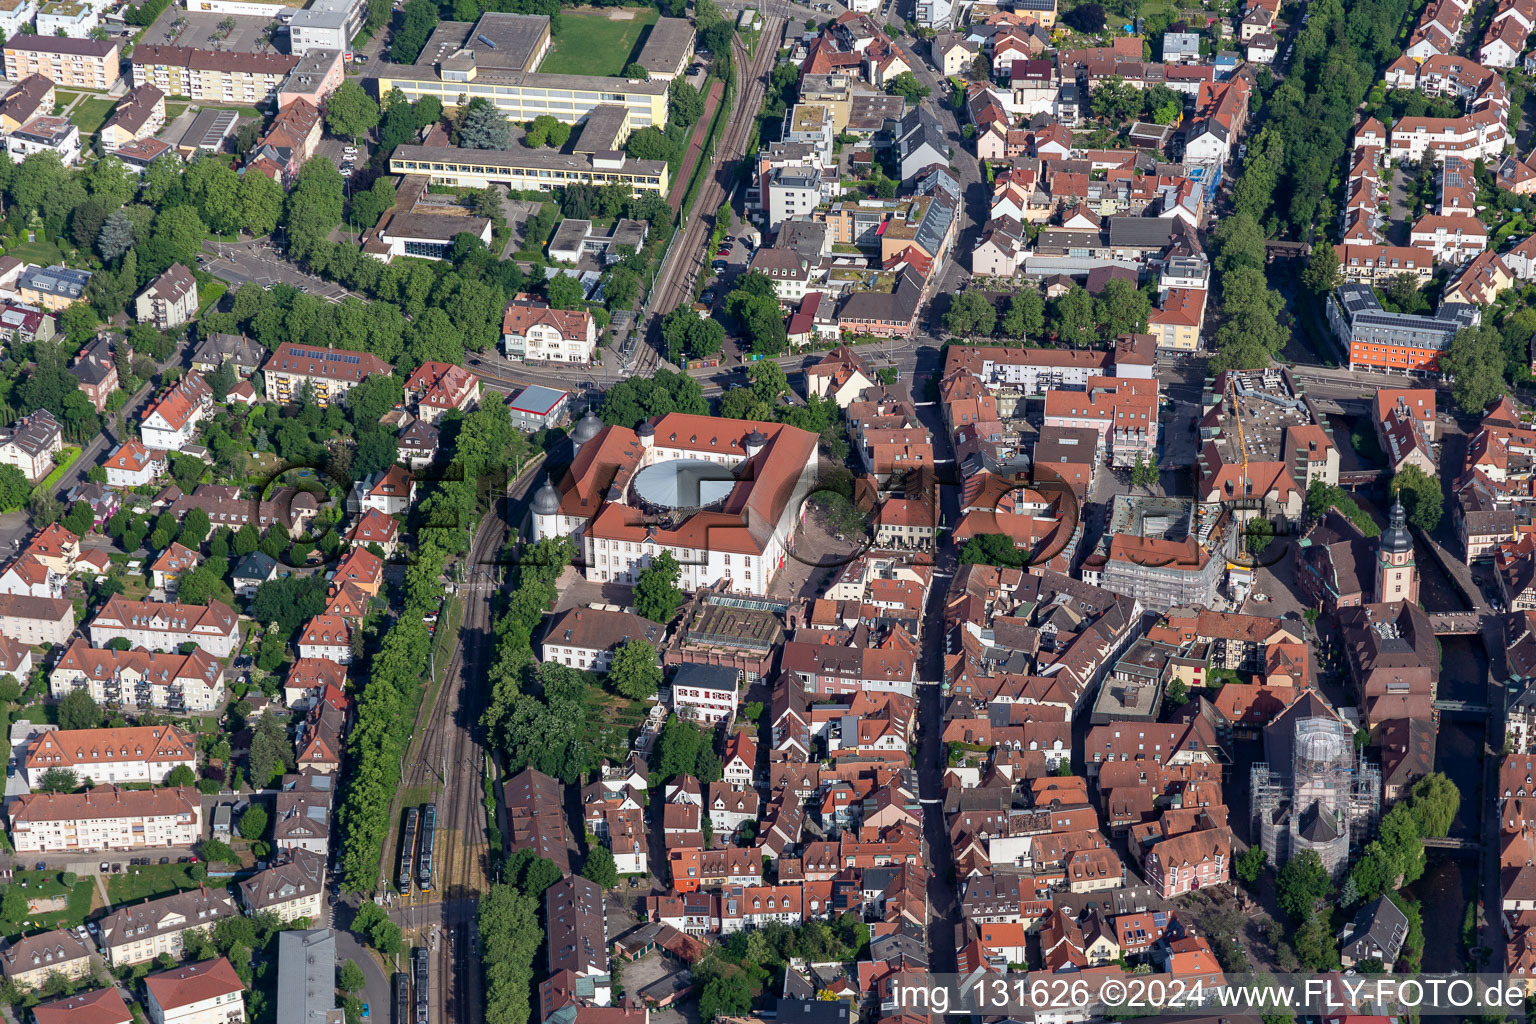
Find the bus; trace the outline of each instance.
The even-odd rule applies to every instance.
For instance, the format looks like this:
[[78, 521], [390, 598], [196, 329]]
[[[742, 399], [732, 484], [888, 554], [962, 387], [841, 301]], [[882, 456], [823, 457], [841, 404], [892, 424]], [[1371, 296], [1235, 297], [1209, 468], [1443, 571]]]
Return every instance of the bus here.
[[434, 868], [436, 803], [428, 803], [423, 808], [418, 858], [417, 883], [421, 890], [430, 892], [433, 888]]
[[417, 807], [411, 806], [406, 811], [402, 833], [397, 883], [400, 892], [409, 893], [412, 883], [412, 869], [415, 862], [418, 825], [420, 813]]

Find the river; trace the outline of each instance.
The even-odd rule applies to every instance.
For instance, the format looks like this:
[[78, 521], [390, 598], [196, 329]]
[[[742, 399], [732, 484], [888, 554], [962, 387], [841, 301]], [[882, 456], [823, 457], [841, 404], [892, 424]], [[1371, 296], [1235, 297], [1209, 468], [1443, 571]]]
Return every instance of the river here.
[[[1426, 943], [1422, 966], [1428, 972], [1459, 972], [1466, 969], [1461, 937], [1467, 906], [1475, 905], [1479, 863], [1474, 859], [1451, 856], [1448, 852], [1431, 850], [1425, 875], [1408, 890], [1421, 902], [1424, 934], [1437, 939]], [[1449, 777], [1463, 794], [1450, 834], [1454, 837], [1480, 839], [1485, 801], [1482, 792], [1485, 726], [1479, 721], [1442, 719], [1437, 736], [1435, 769]], [[1487, 698], [1488, 660], [1480, 638], [1473, 636], [1442, 637], [1442, 663], [1438, 689], [1440, 698], [1482, 702]], [[1430, 613], [1468, 610], [1468, 603], [1437, 561], [1420, 548], [1420, 601]]]

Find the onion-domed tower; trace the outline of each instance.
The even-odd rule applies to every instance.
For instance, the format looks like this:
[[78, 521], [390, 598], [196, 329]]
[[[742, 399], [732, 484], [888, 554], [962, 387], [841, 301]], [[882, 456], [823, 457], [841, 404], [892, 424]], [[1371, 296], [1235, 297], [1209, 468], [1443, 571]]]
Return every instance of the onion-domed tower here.
[[602, 429], [603, 425], [590, 408], [589, 408], [573, 429], [570, 436], [575, 449], [575, 453], [578, 453], [583, 445], [594, 438]]
[[1406, 515], [1400, 496], [1396, 496], [1389, 513], [1389, 527], [1380, 537], [1376, 579], [1376, 603], [1403, 601], [1418, 604], [1418, 583], [1413, 553], [1413, 538], [1406, 526]]

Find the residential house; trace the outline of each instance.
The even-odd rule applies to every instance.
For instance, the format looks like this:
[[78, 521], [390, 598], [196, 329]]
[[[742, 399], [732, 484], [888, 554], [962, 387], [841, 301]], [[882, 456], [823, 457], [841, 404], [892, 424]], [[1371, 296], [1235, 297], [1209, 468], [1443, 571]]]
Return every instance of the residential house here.
[[0, 464], [16, 466], [33, 483], [39, 482], [52, 471], [54, 465], [53, 456], [63, 449], [62, 426], [49, 410], [41, 408], [21, 418], [10, 428], [0, 429]]
[[404, 388], [405, 402], [415, 405], [418, 418], [428, 423], [435, 423], [449, 412], [468, 412], [477, 405], [480, 397], [480, 379], [462, 367], [449, 363], [427, 361], [416, 369], [407, 379]]
[[608, 670], [614, 653], [631, 640], [642, 640], [659, 650], [665, 640], [666, 628], [630, 612], [578, 607], [558, 614], [548, 622], [542, 647], [542, 660], [574, 667], [585, 671], [604, 672]]
[[263, 367], [267, 401], [285, 403], [295, 400], [307, 388], [315, 404], [324, 406], [337, 399], [367, 378], [392, 372], [391, 366], [370, 353], [302, 345], [289, 342], [280, 345], [272, 354]]
[[212, 411], [212, 391], [199, 373], [192, 372], [177, 382], [152, 403], [145, 412], [140, 423], [140, 437], [148, 448], [178, 453], [193, 441], [198, 426]]
[[227, 958], [219, 957], [149, 975], [144, 979], [145, 1003], [150, 1024], [243, 1024], [246, 1018], [244, 997], [245, 987]]
[[591, 364], [595, 356], [597, 339], [595, 320], [584, 310], [557, 310], [529, 295], [520, 293], [509, 306], [504, 315], [502, 327], [503, 352], [507, 357], [531, 361]]
[[104, 412], [110, 395], [119, 387], [119, 377], [111, 337], [103, 335], [87, 346], [76, 358], [70, 369], [81, 390], [91, 402], [98, 413]]
[[272, 914], [285, 924], [303, 919], [317, 923], [324, 921], [325, 906], [323, 901], [325, 864], [323, 856], [296, 847], [267, 868], [240, 882], [239, 887], [241, 902], [249, 915]]
[[223, 888], [211, 890], [204, 887], [116, 908], [99, 921], [99, 937], [108, 965], [114, 969], [149, 961], [165, 954], [181, 960], [187, 936], [194, 934], [209, 936], [219, 921], [237, 917], [239, 912], [235, 902]]
[[151, 450], [139, 441], [131, 438], [122, 443], [107, 459], [105, 465], [108, 486], [126, 488], [148, 485], [159, 479], [166, 472], [166, 456], [164, 450]]
[[89, 779], [97, 783], [163, 784], [172, 770], [182, 766], [195, 771], [198, 763], [196, 742], [191, 734], [175, 726], [158, 725], [74, 730], [47, 730], [33, 738], [22, 757], [22, 766], [29, 785], [37, 789], [48, 771], [57, 769], [71, 772], [80, 780]]
[[110, 784], [79, 793], [30, 793], [13, 798], [7, 813], [15, 851], [23, 854], [189, 847], [201, 839], [202, 814], [199, 794], [194, 790], [175, 788], [127, 791]]
[[155, 136], [166, 124], [165, 93], [153, 85], [142, 85], [130, 91], [116, 106], [99, 132], [103, 146], [110, 154], [129, 143]]
[[50, 693], [58, 699], [76, 688], [86, 688], [94, 701], [102, 705], [161, 709], [177, 713], [206, 713], [222, 709], [225, 695], [223, 665], [201, 647], [188, 653], [153, 653], [140, 647], [129, 651], [92, 647], [84, 638], [75, 638], [53, 669], [49, 678]]
[[88, 624], [92, 642], [103, 646], [117, 638], [127, 639], [131, 646], [160, 651], [173, 651], [190, 641], [216, 658], [228, 658], [239, 639], [238, 616], [233, 609], [216, 599], [203, 606], [149, 601], [131, 601], [114, 594]]
[[22, 992], [40, 989], [55, 974], [70, 982], [78, 982], [91, 976], [93, 950], [85, 940], [60, 926], [52, 930], [10, 940], [0, 950], [0, 974]]

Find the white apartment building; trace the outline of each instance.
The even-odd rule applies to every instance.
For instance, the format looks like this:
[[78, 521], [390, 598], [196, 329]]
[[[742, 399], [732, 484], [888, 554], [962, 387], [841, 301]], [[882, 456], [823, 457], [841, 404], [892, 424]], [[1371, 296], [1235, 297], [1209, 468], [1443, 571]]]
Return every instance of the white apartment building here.
[[1503, 116], [1493, 107], [1486, 108], [1455, 118], [1404, 117], [1391, 128], [1388, 158], [1391, 162], [1406, 160], [1417, 162], [1428, 152], [1432, 152], [1438, 161], [1449, 155], [1459, 156], [1470, 162], [1479, 159], [1489, 160], [1503, 153], [1510, 140]]
[[79, 162], [81, 155], [81, 139], [79, 129], [66, 118], [39, 115], [5, 138], [5, 146], [13, 161], [18, 162], [35, 153], [50, 152], [58, 155], [64, 166], [69, 167]]
[[166, 470], [165, 451], [153, 451], [135, 439], [128, 439], [108, 457], [105, 465], [108, 487], [125, 488], [147, 485], [158, 479]]
[[197, 282], [189, 270], [178, 262], [174, 264], [151, 282], [147, 288], [135, 299], [135, 317], [139, 322], [150, 324], [161, 330], [166, 330], [188, 322], [196, 316], [198, 305]]
[[579, 607], [563, 612], [550, 621], [542, 644], [543, 659], [587, 671], [604, 672], [609, 669], [614, 652], [630, 640], [643, 640], [658, 648], [665, 639], [666, 627], [629, 612], [607, 610], [599, 608]]
[[220, 958], [183, 966], [144, 978], [146, 1005], [151, 1024], [242, 1024], [245, 1020], [244, 987], [227, 958]]
[[1425, 215], [1412, 226], [1410, 237], [1412, 246], [1430, 251], [1436, 261], [1461, 263], [1474, 258], [1487, 248], [1488, 236], [1487, 229], [1478, 218], [1461, 216]]
[[39, 5], [31, 0], [0, 0], [0, 31], [7, 40], [20, 33], [23, 25], [31, 24], [37, 13]]
[[11, 838], [18, 854], [144, 850], [167, 847], [192, 847], [201, 837], [202, 813], [198, 791], [176, 788], [127, 791], [108, 785], [76, 793], [30, 793], [13, 798], [8, 812]]
[[36, 26], [38, 34], [50, 36], [62, 36], [80, 39], [88, 38], [90, 33], [100, 25], [98, 11], [90, 4], [73, 0], [52, 0], [43, 4], [37, 15]]
[[97, 783], [163, 783], [174, 767], [183, 766], [195, 771], [197, 764], [196, 740], [191, 733], [171, 725], [73, 730], [51, 730], [38, 734], [22, 757], [28, 785], [36, 788], [48, 770], [62, 769], [74, 772], [78, 779], [90, 779]]
[[153, 450], [178, 452], [195, 438], [197, 426], [212, 410], [212, 392], [200, 374], [194, 371], [178, 382], [155, 401], [144, 414], [140, 424], [140, 435], [144, 445]]
[[92, 647], [84, 638], [75, 638], [53, 669], [49, 679], [50, 694], [59, 699], [78, 686], [86, 688], [94, 701], [103, 706], [133, 706], [196, 714], [221, 710], [225, 697], [224, 672], [221, 662], [200, 647], [185, 655], [178, 653], [154, 653], [141, 649], [126, 651]]
[[301, 848], [291, 850], [285, 859], [241, 882], [239, 888], [242, 903], [249, 914], [271, 913], [285, 923], [305, 918], [313, 922], [321, 921], [324, 908], [322, 897], [324, 889], [324, 857]]
[[68, 600], [16, 595], [0, 595], [0, 633], [29, 646], [66, 643], [74, 629], [75, 619], [73, 603]]
[[711, 726], [734, 717], [737, 707], [741, 672], [735, 668], [686, 663], [678, 667], [671, 683], [672, 707], [680, 719]]
[[594, 360], [597, 344], [596, 324], [586, 310], [558, 310], [525, 294], [519, 294], [508, 308], [503, 318], [503, 352], [508, 358], [523, 359], [527, 361], [589, 364]]
[[53, 570], [50, 566], [24, 551], [0, 571], [0, 594], [56, 599], [62, 597], [66, 578]]
[[88, 625], [93, 645], [102, 646], [117, 638], [127, 639], [132, 646], [152, 651], [175, 651], [189, 641], [220, 660], [232, 654], [239, 640], [238, 617], [233, 609], [219, 601], [210, 601], [206, 607], [165, 602], [132, 601], [115, 594]]
[[319, 615], [309, 619], [298, 641], [298, 653], [300, 659], [319, 659], [342, 665], [348, 664], [352, 661], [351, 628], [346, 619], [336, 615]]
[[33, 484], [43, 479], [53, 468], [52, 456], [63, 449], [61, 425], [48, 409], [40, 409], [18, 420], [14, 426], [0, 431], [0, 464], [16, 465]]

